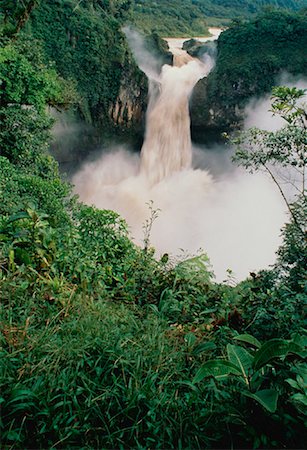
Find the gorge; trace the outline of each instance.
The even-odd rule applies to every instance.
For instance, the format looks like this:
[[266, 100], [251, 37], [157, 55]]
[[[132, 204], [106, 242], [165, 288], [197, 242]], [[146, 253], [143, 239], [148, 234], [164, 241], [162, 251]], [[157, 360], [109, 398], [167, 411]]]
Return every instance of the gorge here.
[[[156, 250], [156, 256], [160, 257], [164, 253], [170, 253], [179, 259], [202, 251], [207, 252], [218, 280], [224, 279], [229, 268], [237, 279], [243, 279], [250, 272], [274, 263], [274, 254], [279, 244], [279, 231], [285, 220], [284, 207], [269, 180], [259, 175], [251, 177], [232, 167], [230, 161], [231, 148], [224, 147], [221, 151], [224, 159], [219, 163], [228, 167], [221, 177], [212, 176], [207, 169], [211, 150], [197, 147], [191, 143], [188, 101], [194, 86], [198, 80], [208, 75], [214, 64], [213, 58], [207, 54], [200, 60], [192, 58], [183, 51], [171, 50], [175, 53], [174, 66], [164, 65], [159, 73], [153, 57], [140, 51], [141, 46], [139, 41], [134, 53], [140, 67], [146, 74], [149, 80], [150, 101], [148, 106], [145, 138], [140, 156], [122, 147], [111, 149], [92, 162], [85, 163], [73, 179], [76, 191], [84, 202], [119, 212], [127, 221], [133, 239], [141, 246], [144, 239], [144, 224], [150, 220], [150, 207], [158, 213], [150, 231], [150, 243]], [[140, 37], [130, 30], [127, 35], [132, 47]]]

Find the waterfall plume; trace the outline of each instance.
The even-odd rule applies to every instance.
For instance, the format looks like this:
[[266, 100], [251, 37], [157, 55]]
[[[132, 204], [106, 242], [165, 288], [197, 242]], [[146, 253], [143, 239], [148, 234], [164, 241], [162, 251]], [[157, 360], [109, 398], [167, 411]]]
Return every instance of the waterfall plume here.
[[141, 152], [141, 173], [153, 184], [159, 182], [164, 178], [177, 171], [190, 168], [192, 161], [192, 147], [190, 131], [189, 101], [189, 97], [196, 82], [207, 74], [212, 65], [210, 61], [206, 64], [199, 61], [194, 60], [180, 67], [164, 65], [160, 77], [160, 92], [157, 99], [151, 104], [147, 114], [147, 119], [145, 139]]

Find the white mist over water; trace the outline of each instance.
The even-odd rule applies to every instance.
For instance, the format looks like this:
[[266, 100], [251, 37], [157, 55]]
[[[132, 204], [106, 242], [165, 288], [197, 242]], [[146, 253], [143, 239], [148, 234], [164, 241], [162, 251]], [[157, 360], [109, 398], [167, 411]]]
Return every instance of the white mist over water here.
[[[218, 280], [225, 279], [227, 269], [232, 269], [237, 279], [243, 279], [251, 271], [266, 267], [274, 262], [274, 254], [280, 242], [279, 231], [285, 220], [284, 208], [278, 194], [267, 179], [262, 175], [251, 176], [238, 169], [233, 170], [217, 181], [205, 170], [191, 168], [193, 151], [191, 143], [188, 98], [197, 80], [209, 72], [214, 63], [208, 59], [204, 63], [193, 61], [181, 67], [164, 66], [161, 74], [157, 78], [153, 63], [141, 66], [149, 77], [154, 73], [155, 83], [159, 83], [159, 91], [152, 89], [152, 96], [147, 116], [146, 136], [140, 157], [123, 149], [114, 149], [94, 162], [85, 164], [73, 180], [81, 200], [96, 207], [116, 210], [127, 220], [133, 237], [137, 243], [142, 244], [143, 238], [143, 226], [149, 215], [148, 202], [153, 201], [153, 209], [159, 209], [159, 215], [152, 227], [150, 239], [151, 245], [155, 247], [158, 256], [166, 252], [178, 255], [181, 249], [194, 255], [201, 247], [208, 254]], [[141, 50], [138, 54], [138, 59], [142, 57]]]
[[[245, 115], [244, 128], [247, 129], [253, 127], [258, 127], [258, 128], [270, 131], [276, 131], [286, 124], [280, 115], [272, 115], [271, 108], [271, 95], [268, 94], [259, 98], [252, 98], [249, 102], [245, 109]], [[301, 77], [299, 78], [285, 72], [276, 79], [276, 86], [281, 86], [296, 87], [299, 89], [307, 89], [307, 79]], [[307, 95], [306, 93], [298, 104], [307, 102]]]

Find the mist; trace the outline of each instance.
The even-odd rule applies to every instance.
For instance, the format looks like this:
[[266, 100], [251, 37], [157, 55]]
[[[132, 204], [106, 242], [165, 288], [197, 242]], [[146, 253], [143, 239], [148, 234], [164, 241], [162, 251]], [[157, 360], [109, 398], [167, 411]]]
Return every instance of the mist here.
[[[260, 98], [252, 98], [249, 102], [245, 109], [245, 113], [244, 128], [246, 129], [254, 127], [270, 131], [276, 131], [285, 125], [285, 121], [280, 116], [271, 114], [271, 106], [270, 93]], [[296, 77], [288, 73], [284, 72], [276, 78], [275, 82], [276, 86], [281, 86], [296, 87], [300, 89], [307, 89], [307, 79]], [[301, 102], [306, 102], [307, 97], [305, 95]]]
[[129, 26], [125, 26], [122, 30], [126, 37], [135, 59], [139, 67], [147, 76], [151, 80], [158, 80], [162, 61], [163, 60], [153, 53], [153, 50], [150, 51], [147, 46], [143, 37], [140, 33]]
[[98, 161], [85, 165], [79, 174], [75, 176], [73, 181], [81, 199], [86, 203], [95, 205], [100, 208], [116, 210], [128, 222], [131, 235], [137, 244], [142, 245], [144, 238], [143, 225], [150, 216], [148, 204], [152, 200], [154, 209], [159, 209], [157, 218], [153, 224], [150, 237], [150, 243], [156, 250], [157, 257], [166, 252], [179, 257], [183, 251], [193, 255], [202, 251], [208, 254], [216, 276], [219, 281], [225, 279], [227, 269], [231, 269], [239, 281], [248, 275], [250, 271], [255, 271], [274, 263], [276, 250], [281, 242], [279, 231], [286, 218], [284, 208], [277, 192], [267, 178], [261, 175], [250, 176], [237, 168], [230, 177], [226, 176], [216, 182], [208, 171], [188, 169], [175, 173], [152, 186], [146, 178], [139, 173], [139, 157], [121, 149], [101, 157]]
[[[269, 94], [260, 98], [252, 98], [245, 109], [245, 114], [244, 129], [255, 127], [259, 128], [263, 130], [275, 132], [288, 124], [280, 115], [274, 115], [271, 111], [271, 97]], [[298, 193], [302, 191], [302, 176], [295, 167], [289, 167], [285, 168], [280, 165], [271, 165], [270, 170], [274, 175], [275, 179], [279, 182], [282, 189], [288, 200], [291, 202], [295, 201]], [[300, 89], [307, 89], [307, 79], [294, 76], [288, 73], [284, 72], [276, 78], [275, 82], [276, 86], [281, 86], [296, 87]], [[307, 93], [298, 101], [298, 105], [307, 102]]]
[[[281, 243], [280, 230], [287, 219], [286, 210], [280, 195], [271, 180], [263, 174], [251, 175], [231, 164], [232, 149], [213, 150], [192, 146], [190, 135], [187, 102], [194, 83], [209, 72], [213, 62], [200, 70], [199, 64], [192, 61], [182, 67], [164, 66], [163, 70], [175, 78], [170, 84], [173, 88], [170, 95], [163, 96], [169, 90], [163, 79], [163, 73], [156, 78], [159, 87], [155, 92], [147, 114], [146, 136], [141, 155], [133, 154], [123, 147], [111, 149], [94, 161], [86, 163], [73, 179], [76, 192], [85, 203], [94, 205], [99, 208], [115, 210], [127, 221], [132, 239], [139, 245], [144, 245], [144, 225], [150, 216], [149, 204], [159, 212], [150, 232], [150, 245], [155, 248], [157, 258], [166, 253], [179, 258], [184, 254], [194, 255], [203, 252], [208, 254], [217, 281], [224, 281], [229, 269], [238, 281], [248, 276], [251, 271], [267, 268], [274, 263], [276, 251]], [[266, 106], [267, 98], [250, 104], [246, 111], [246, 126], [255, 125]], [[142, 59], [142, 47], [138, 45], [138, 58]], [[153, 113], [158, 104], [158, 114]]]

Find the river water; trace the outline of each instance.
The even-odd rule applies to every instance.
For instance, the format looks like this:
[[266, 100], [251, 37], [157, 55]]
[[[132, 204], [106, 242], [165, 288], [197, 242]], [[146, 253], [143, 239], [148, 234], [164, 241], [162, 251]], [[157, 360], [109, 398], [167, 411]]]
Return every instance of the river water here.
[[[184, 42], [190, 39], [189, 37], [176, 38], [172, 38], [166, 37], [165, 40], [168, 44], [170, 51], [174, 54], [178, 53], [182, 53], [182, 47]], [[223, 31], [223, 28], [211, 27], [209, 30], [210, 36], [204, 36], [196, 37], [192, 38], [200, 42], [204, 42], [217, 40], [220, 35]]]

